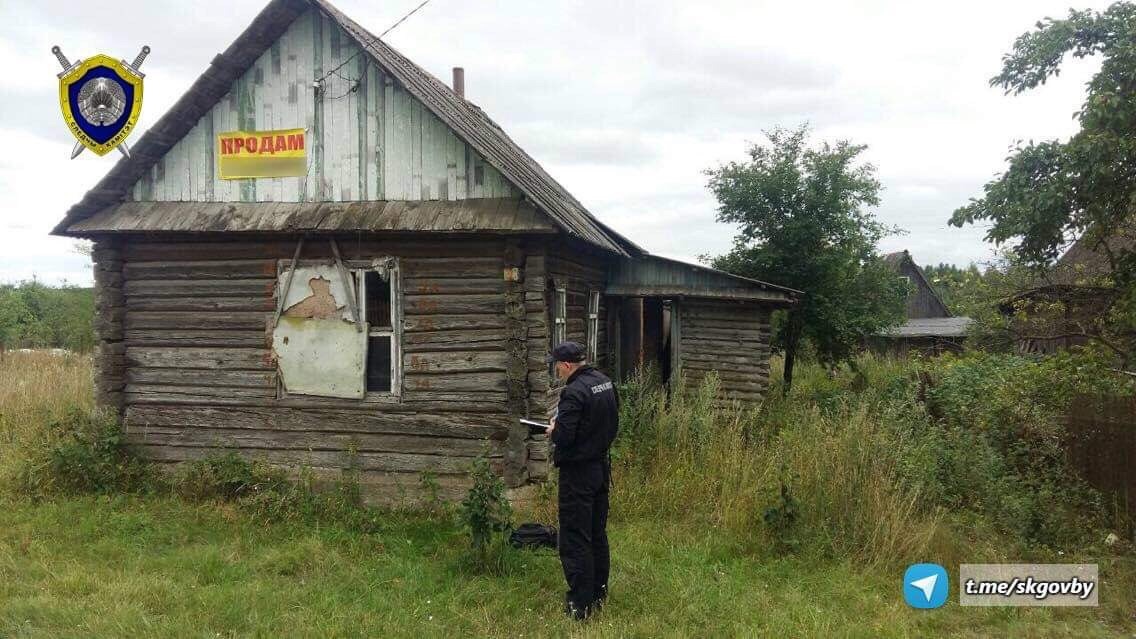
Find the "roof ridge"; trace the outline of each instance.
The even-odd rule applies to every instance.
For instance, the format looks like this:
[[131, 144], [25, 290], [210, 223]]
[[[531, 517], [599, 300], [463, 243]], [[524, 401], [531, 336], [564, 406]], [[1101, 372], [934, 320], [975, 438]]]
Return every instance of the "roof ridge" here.
[[570, 235], [620, 255], [646, 254], [644, 250], [600, 221], [476, 105], [455, 95], [446, 84], [371, 33], [326, 0], [271, 0], [224, 52], [215, 57], [211, 64], [178, 100], [134, 145], [132, 157], [122, 159], [77, 203], [71, 207], [52, 233], [66, 235], [70, 226], [108, 206], [121, 202], [134, 183], [188, 133], [205, 114], [230, 91], [233, 79], [247, 71], [272, 43], [282, 35], [295, 19], [311, 8], [322, 12], [349, 36], [377, 64], [393, 76], [413, 96], [468, 144]]

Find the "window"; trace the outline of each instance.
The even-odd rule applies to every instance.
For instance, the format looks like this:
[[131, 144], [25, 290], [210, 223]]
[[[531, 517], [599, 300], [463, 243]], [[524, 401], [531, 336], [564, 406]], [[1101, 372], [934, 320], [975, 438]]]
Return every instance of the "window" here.
[[367, 332], [367, 346], [365, 376], [366, 393], [398, 393], [400, 346], [397, 336], [397, 307], [398, 273], [397, 262], [392, 258], [383, 260], [376, 260], [371, 269], [359, 269], [355, 271], [361, 306], [361, 315], [364, 319]]
[[281, 261], [276, 288], [278, 313], [272, 336], [272, 346], [278, 369], [279, 396], [297, 395], [383, 401], [397, 400], [401, 389], [401, 305], [398, 261], [392, 257], [371, 261], [351, 261], [305, 260], [294, 263]]
[[599, 311], [600, 295], [599, 291], [589, 291], [588, 296], [587, 319], [587, 357], [589, 362], [594, 364], [597, 360], [598, 354], [598, 333]]
[[567, 340], [566, 332], [567, 292], [564, 286], [555, 286], [552, 307], [553, 316], [552, 345], [553, 347]]
[[[554, 280], [549, 280], [546, 291], [546, 303], [550, 319], [549, 348], [550, 352], [557, 345], [567, 340], [566, 332], [567, 292], [565, 286], [559, 286]], [[559, 387], [560, 383], [555, 371], [555, 364], [550, 362], [548, 370], [550, 382], [550, 391]]]

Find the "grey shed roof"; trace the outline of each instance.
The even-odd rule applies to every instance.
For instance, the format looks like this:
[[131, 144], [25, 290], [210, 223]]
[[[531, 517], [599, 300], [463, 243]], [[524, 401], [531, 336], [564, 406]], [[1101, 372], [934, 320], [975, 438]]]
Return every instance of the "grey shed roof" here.
[[168, 112], [133, 146], [131, 158], [122, 158], [101, 181], [68, 211], [65, 217], [53, 230], [54, 235], [75, 235], [71, 226], [109, 206], [122, 202], [131, 186], [186, 134], [205, 113], [230, 90], [233, 81], [253, 65], [258, 57], [305, 11], [314, 6], [334, 21], [383, 68], [517, 187], [567, 233], [606, 250], [625, 256], [643, 254], [640, 248], [599, 221], [576, 199], [513, 141], [479, 108], [454, 94], [450, 88], [399, 53], [324, 0], [272, 0], [225, 52], [215, 57], [210, 66]]
[[968, 317], [942, 317], [938, 318], [922, 318], [909, 320], [904, 324], [893, 328], [880, 334], [884, 337], [894, 338], [899, 337], [962, 337], [966, 335], [966, 331], [974, 321]]
[[620, 260], [611, 270], [606, 293], [612, 295], [640, 297], [647, 296], [712, 298], [761, 301], [778, 304], [792, 304], [801, 291], [731, 274], [708, 267], [651, 255]]

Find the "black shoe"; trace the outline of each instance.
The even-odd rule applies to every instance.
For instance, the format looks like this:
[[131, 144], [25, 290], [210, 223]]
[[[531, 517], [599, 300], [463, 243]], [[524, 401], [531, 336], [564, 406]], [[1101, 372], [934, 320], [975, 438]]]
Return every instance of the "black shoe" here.
[[592, 612], [599, 612], [603, 607], [606, 601], [607, 595], [607, 585], [603, 585], [598, 588], [598, 596], [596, 597], [591, 605]]
[[566, 596], [564, 607], [564, 613], [570, 618], [578, 621], [582, 621], [588, 618], [592, 611], [592, 606], [580, 606]]

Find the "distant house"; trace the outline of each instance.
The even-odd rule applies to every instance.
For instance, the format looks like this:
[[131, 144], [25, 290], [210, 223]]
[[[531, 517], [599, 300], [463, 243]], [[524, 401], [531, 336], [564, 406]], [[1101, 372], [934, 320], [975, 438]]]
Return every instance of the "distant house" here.
[[961, 349], [967, 330], [972, 321], [969, 317], [954, 317], [925, 277], [922, 270], [914, 261], [907, 250], [883, 255], [884, 260], [900, 278], [910, 285], [906, 308], [907, 322], [869, 338], [868, 343], [872, 350], [906, 356], [911, 351], [934, 354]]
[[1011, 319], [1011, 329], [1015, 336], [1018, 353], [1026, 354], [1049, 354], [1089, 342], [1099, 329], [1099, 319], [1106, 314], [1118, 291], [1110, 284], [1111, 264], [1108, 255], [1118, 256], [1130, 251], [1136, 251], [1136, 229], [1116, 234], [1104, 240], [1083, 238], [1074, 243], [1049, 271], [1036, 282], [1035, 286], [1008, 299], [1000, 305], [1001, 312]]

